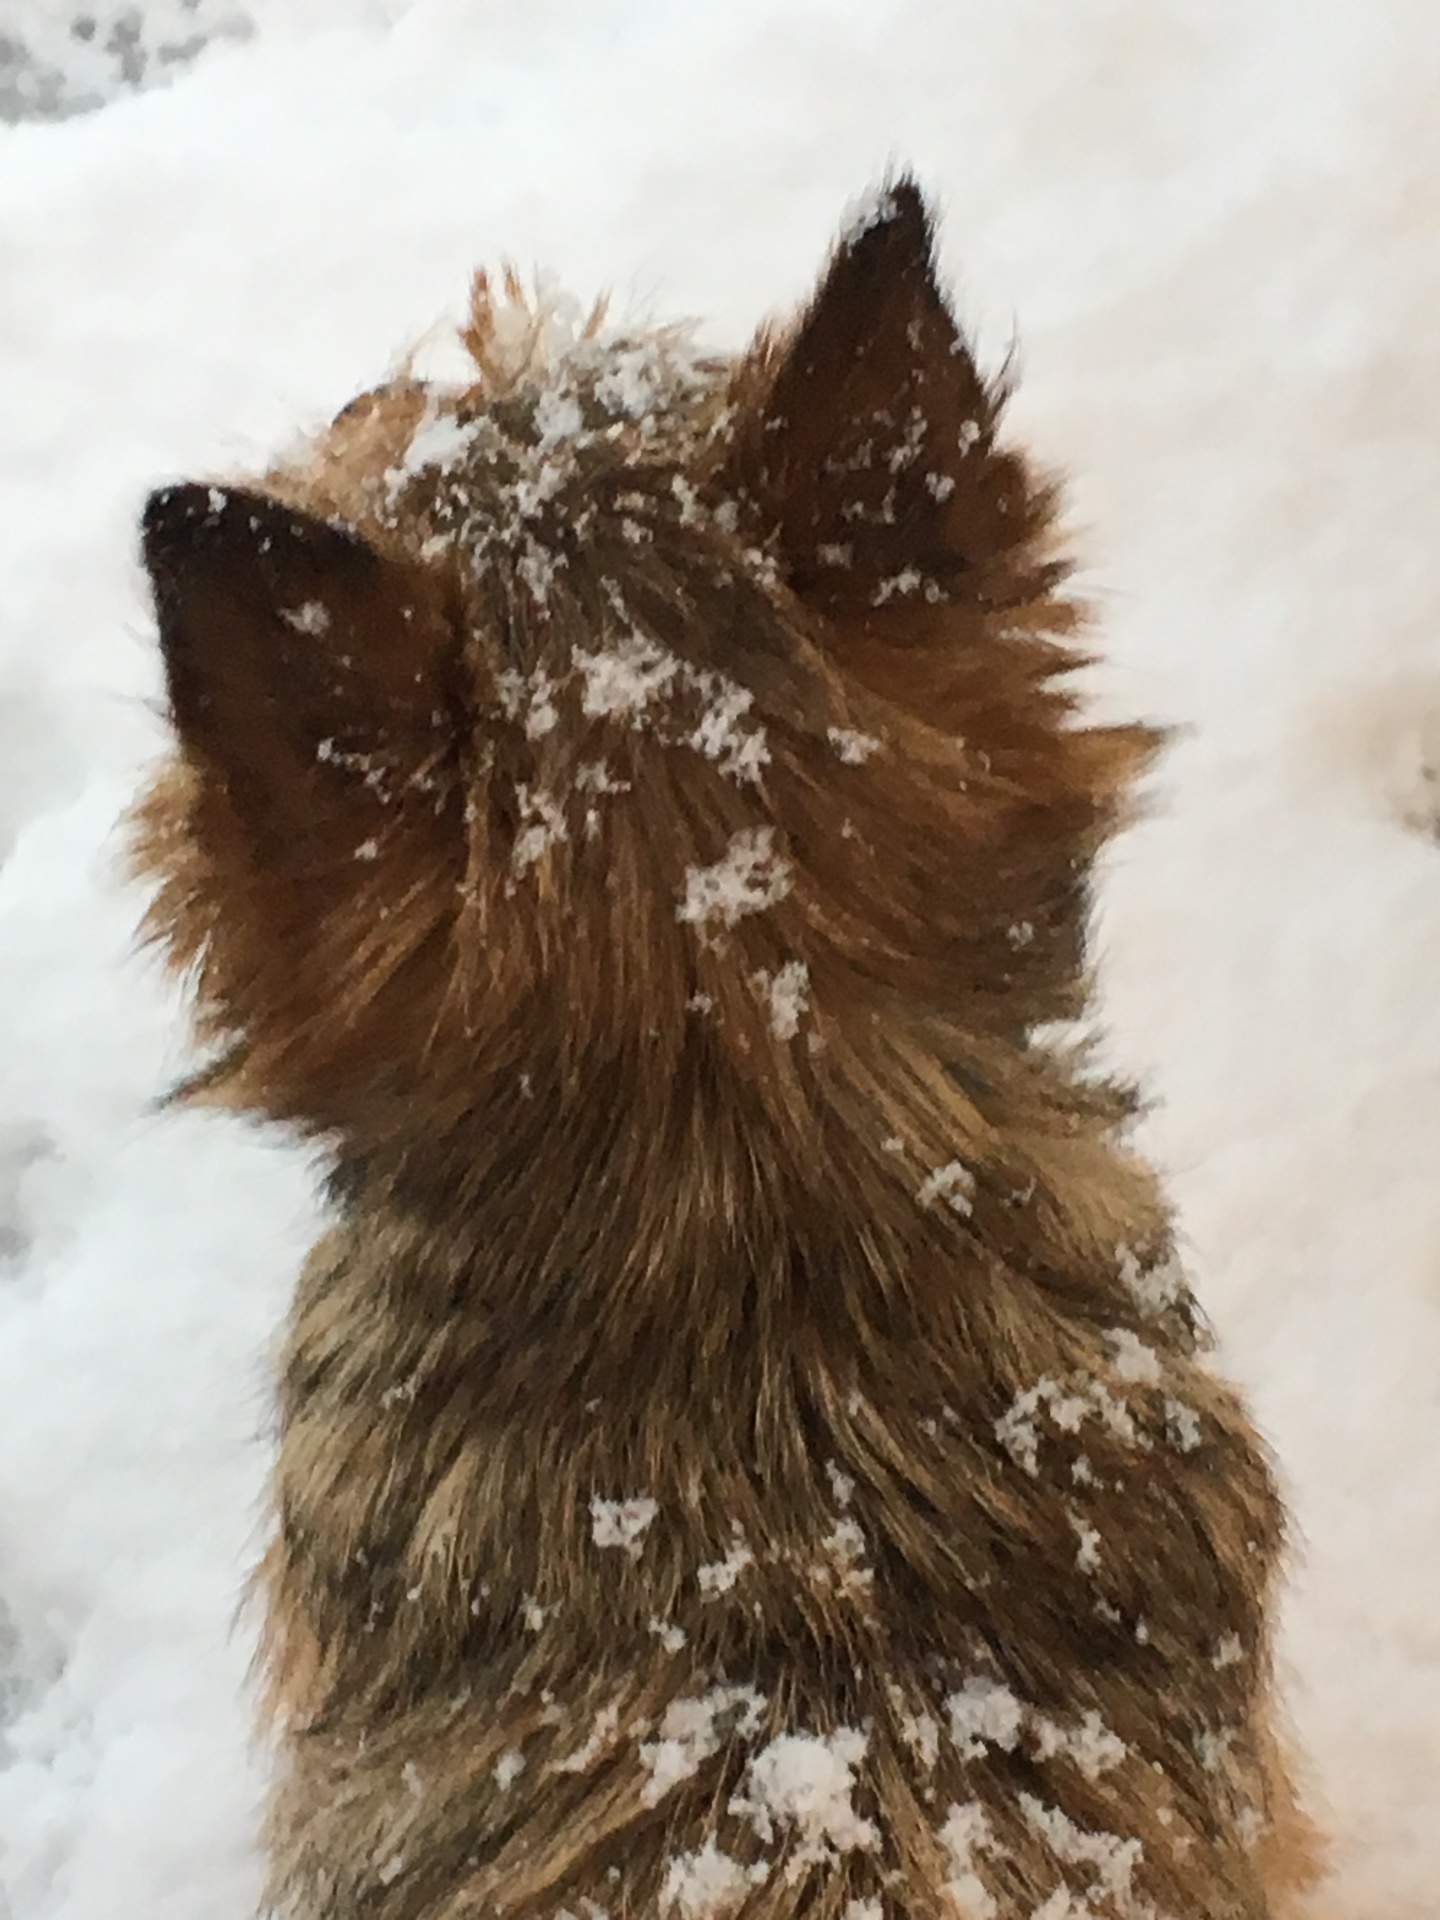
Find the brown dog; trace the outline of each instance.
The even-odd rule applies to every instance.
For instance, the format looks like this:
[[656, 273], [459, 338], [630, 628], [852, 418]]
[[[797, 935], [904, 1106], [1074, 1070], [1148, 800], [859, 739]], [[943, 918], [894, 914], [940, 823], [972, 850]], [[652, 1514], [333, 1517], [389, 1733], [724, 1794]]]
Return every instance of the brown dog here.
[[569, 1920], [573, 1916], [1259, 1920], [1299, 1875], [1301, 1829], [1269, 1730], [1268, 1597], [1283, 1521], [1262, 1450], [1234, 1394], [1213, 1375], [1154, 1179], [1116, 1144], [1126, 1102], [1038, 1032], [1080, 1010], [1086, 874], [1151, 736], [1077, 724], [1049, 493], [996, 437], [1002, 394], [983, 382], [936, 282], [927, 209], [903, 180], [849, 228], [801, 321], [732, 362], [701, 358], [683, 333], [579, 329], [477, 281], [463, 389], [399, 378], [348, 406], [306, 460], [249, 489], [187, 484], [154, 495], [144, 523], [179, 749], [140, 808], [140, 867], [159, 883], [151, 928], [194, 979], [210, 1061], [190, 1090], [288, 1122], [328, 1144], [338, 1225], [309, 1260], [287, 1334], [275, 1540], [262, 1570], [270, 1702], [284, 1741], [269, 1830], [274, 1905], [301, 1920]]

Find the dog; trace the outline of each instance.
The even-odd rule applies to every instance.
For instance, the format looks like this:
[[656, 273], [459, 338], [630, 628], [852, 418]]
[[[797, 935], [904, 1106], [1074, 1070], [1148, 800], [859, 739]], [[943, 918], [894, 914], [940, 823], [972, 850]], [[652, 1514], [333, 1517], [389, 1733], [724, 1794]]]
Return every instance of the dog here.
[[1157, 740], [1146, 728], [1083, 725], [1070, 675], [1081, 659], [1053, 488], [1002, 435], [1007, 382], [984, 376], [938, 281], [931, 210], [905, 176], [880, 188], [844, 229], [807, 308], [733, 359], [706, 355], [685, 328], [624, 329], [478, 276], [464, 338], [474, 374], [450, 386], [402, 369], [258, 482], [176, 484], [152, 495], [142, 523], [176, 744], [137, 808], [135, 866], [155, 887], [147, 929], [193, 982], [202, 1063], [183, 1093], [266, 1117], [324, 1145], [335, 1221], [301, 1276], [280, 1364], [274, 1535], [259, 1571], [265, 1711], [279, 1748], [266, 1836], [272, 1910], [299, 1920], [789, 1920], [1255, 1920], [1285, 1912], [1312, 1859], [1274, 1722], [1269, 1619], [1285, 1519], [1267, 1455], [1237, 1395], [1216, 1373], [1157, 1180], [1124, 1144], [1132, 1098], [1059, 1038], [1085, 1007], [1088, 872]]

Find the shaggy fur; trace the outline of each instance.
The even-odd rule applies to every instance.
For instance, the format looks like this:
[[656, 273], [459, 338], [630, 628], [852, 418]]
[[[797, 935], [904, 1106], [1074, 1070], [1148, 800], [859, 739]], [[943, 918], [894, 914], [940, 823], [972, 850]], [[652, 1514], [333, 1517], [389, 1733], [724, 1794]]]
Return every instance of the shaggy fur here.
[[283, 1738], [268, 1835], [273, 1906], [298, 1920], [573, 1920], [573, 1916], [1260, 1920], [1300, 1876], [1303, 1833], [1270, 1730], [1268, 1604], [1283, 1520], [1263, 1451], [1234, 1393], [1213, 1373], [1154, 1179], [1116, 1140], [1126, 1100], [1044, 1037], [1082, 1009], [1086, 872], [1152, 739], [1078, 724], [1050, 491], [998, 437], [1003, 392], [984, 381], [937, 285], [925, 204], [902, 180], [851, 224], [805, 314], [733, 363], [703, 358], [683, 332], [619, 334], [477, 281], [463, 389], [399, 377], [350, 405], [307, 456], [253, 487], [180, 485], [152, 497], [144, 526], [178, 745], [139, 811], [139, 866], [158, 883], [150, 928], [193, 979], [207, 1061], [189, 1091], [292, 1124], [329, 1147], [337, 1221], [302, 1276], [284, 1350], [275, 1537], [261, 1571], [268, 1708]]

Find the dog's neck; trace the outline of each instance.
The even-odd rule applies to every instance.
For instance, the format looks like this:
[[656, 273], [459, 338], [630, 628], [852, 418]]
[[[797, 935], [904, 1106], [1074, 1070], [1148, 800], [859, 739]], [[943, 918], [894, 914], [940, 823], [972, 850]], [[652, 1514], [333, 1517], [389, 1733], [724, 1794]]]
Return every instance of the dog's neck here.
[[395, 1320], [392, 1351], [401, 1369], [448, 1349], [485, 1359], [494, 1419], [524, 1418], [535, 1396], [631, 1397], [636, 1373], [662, 1355], [692, 1407], [705, 1390], [733, 1405], [772, 1364], [802, 1353], [839, 1396], [874, 1390], [863, 1374], [879, 1354], [913, 1394], [931, 1377], [940, 1396], [951, 1349], [984, 1337], [964, 1323], [983, 1301], [1033, 1292], [1059, 1316], [1090, 1327], [1140, 1324], [1129, 1271], [1164, 1255], [1169, 1230], [1151, 1178], [1115, 1145], [1116, 1100], [1049, 1055], [1002, 1044], [967, 1047], [967, 1067], [892, 1039], [806, 1061], [788, 1107], [723, 1071], [703, 1044], [666, 1076], [638, 1051], [574, 1078], [536, 1067], [477, 1083], [471, 1103], [415, 1142], [339, 1158], [332, 1184], [345, 1235]]

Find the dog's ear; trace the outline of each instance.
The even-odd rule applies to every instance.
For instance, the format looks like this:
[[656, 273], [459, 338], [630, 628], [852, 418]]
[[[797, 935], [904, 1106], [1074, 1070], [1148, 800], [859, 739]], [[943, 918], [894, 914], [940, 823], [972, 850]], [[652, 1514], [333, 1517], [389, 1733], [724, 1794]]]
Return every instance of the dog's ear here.
[[995, 434], [1005, 390], [983, 379], [936, 280], [932, 218], [916, 185], [907, 177], [886, 188], [841, 238], [815, 296], [791, 335], [777, 346], [763, 341], [751, 368], [760, 391], [756, 404], [743, 408], [728, 480], [753, 502], [796, 595], [834, 617], [868, 617], [868, 609], [913, 612], [917, 601], [994, 608], [1045, 590], [1028, 549], [1050, 520], [1051, 494], [1031, 481], [1021, 460], [996, 447]]
[[242, 490], [200, 484], [171, 487], [151, 496], [143, 520], [143, 555], [153, 586], [173, 720], [188, 758], [218, 777], [239, 822], [268, 847], [296, 847], [324, 821], [385, 808], [436, 763], [449, 728], [441, 678], [451, 628], [422, 575], [377, 551], [354, 530]]

